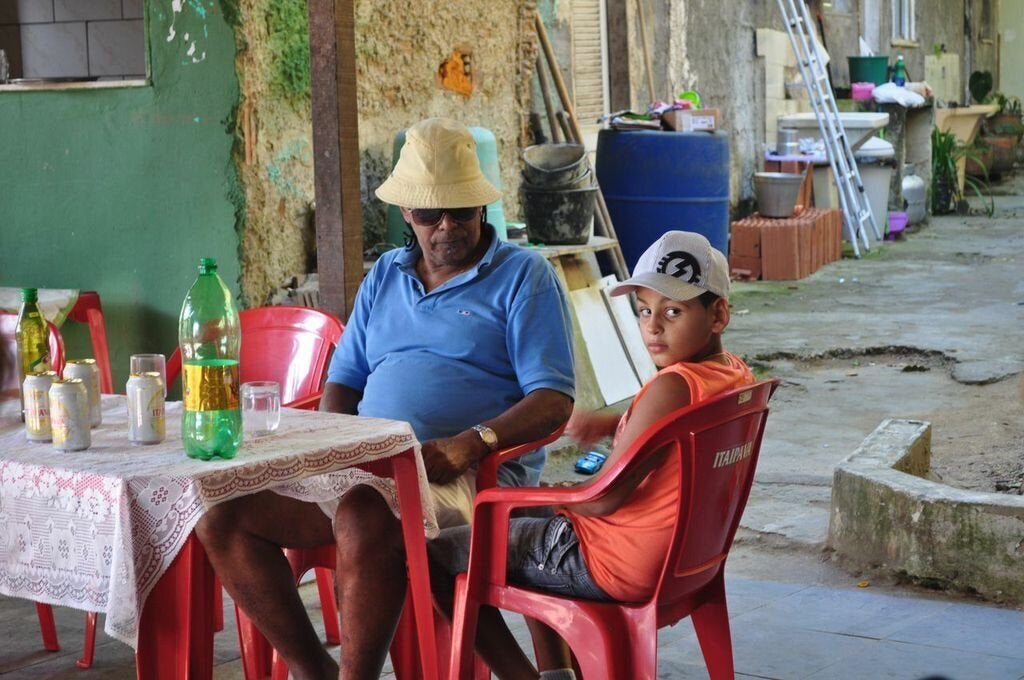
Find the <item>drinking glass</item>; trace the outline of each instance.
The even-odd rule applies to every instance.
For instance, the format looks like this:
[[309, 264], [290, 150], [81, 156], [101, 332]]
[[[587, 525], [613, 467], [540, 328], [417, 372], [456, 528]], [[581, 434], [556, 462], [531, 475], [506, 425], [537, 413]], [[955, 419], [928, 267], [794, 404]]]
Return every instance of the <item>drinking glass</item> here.
[[130, 358], [130, 373], [135, 374], [149, 372], [156, 372], [160, 373], [164, 388], [164, 394], [165, 400], [167, 395], [167, 387], [166, 360], [164, 354], [133, 354]]
[[257, 437], [273, 433], [279, 427], [281, 403], [279, 383], [272, 381], [256, 381], [243, 383], [241, 389], [243, 428], [245, 435]]

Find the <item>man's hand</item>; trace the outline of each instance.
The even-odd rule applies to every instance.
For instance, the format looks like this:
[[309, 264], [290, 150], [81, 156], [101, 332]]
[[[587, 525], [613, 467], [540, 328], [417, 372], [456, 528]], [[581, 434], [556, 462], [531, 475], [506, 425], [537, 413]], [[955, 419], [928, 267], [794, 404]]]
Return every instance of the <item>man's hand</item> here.
[[460, 476], [475, 462], [489, 453], [489, 449], [475, 432], [471, 430], [452, 437], [430, 440], [422, 444], [421, 450], [428, 480], [436, 484], [448, 484]]

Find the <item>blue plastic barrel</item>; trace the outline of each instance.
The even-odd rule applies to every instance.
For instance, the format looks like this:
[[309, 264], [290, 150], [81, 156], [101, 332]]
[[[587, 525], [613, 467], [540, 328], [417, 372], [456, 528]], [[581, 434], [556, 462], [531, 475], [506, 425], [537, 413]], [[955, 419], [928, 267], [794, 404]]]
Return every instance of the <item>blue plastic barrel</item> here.
[[721, 252], [728, 254], [729, 211], [729, 147], [727, 134], [722, 131], [711, 134], [704, 132], [619, 131], [600, 130], [598, 139], [596, 172], [624, 256], [631, 272], [640, 255], [666, 231], [679, 230], [701, 233]]
[[[476, 146], [477, 155], [484, 176], [498, 189], [502, 188], [498, 156], [497, 142], [495, 136], [490, 130], [480, 127], [470, 127]], [[406, 225], [398, 207], [389, 205], [387, 216], [387, 241], [398, 246], [403, 246]], [[487, 206], [487, 218], [501, 240], [507, 240], [506, 222], [501, 199]], [[394, 138], [392, 167], [397, 161], [405, 141], [406, 130], [400, 130]]]

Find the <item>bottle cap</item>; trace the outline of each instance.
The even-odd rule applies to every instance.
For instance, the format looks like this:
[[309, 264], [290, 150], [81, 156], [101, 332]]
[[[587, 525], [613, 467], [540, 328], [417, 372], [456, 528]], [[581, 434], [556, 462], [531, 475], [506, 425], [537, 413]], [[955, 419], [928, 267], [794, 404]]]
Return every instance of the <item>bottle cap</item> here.
[[21, 290], [22, 302], [32, 302], [37, 301], [38, 297], [36, 288], [22, 288]]
[[199, 270], [201, 274], [209, 273], [217, 271], [217, 266], [215, 258], [204, 257], [200, 259]]

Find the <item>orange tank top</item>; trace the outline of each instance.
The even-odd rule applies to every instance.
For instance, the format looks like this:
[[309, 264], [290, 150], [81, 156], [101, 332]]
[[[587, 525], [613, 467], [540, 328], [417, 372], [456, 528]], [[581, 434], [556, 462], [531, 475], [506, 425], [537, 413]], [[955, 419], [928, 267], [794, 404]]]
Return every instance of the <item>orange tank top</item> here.
[[[670, 456], [641, 482], [626, 502], [610, 515], [597, 517], [578, 515], [569, 510], [564, 511], [573, 524], [592, 578], [604, 591], [617, 600], [631, 602], [645, 601], [652, 596], [667, 552], [677, 511], [678, 497], [678, 459]], [[687, 382], [693, 403], [701, 402], [719, 393], [754, 382], [754, 377], [743, 361], [734, 355], [725, 353], [728, 365], [714, 361], [695, 363], [681, 362], [662, 369], [655, 377], [668, 373], [678, 374]], [[618, 444], [620, 435], [632, 411], [654, 378], [639, 391], [618, 425], [614, 445]]]

